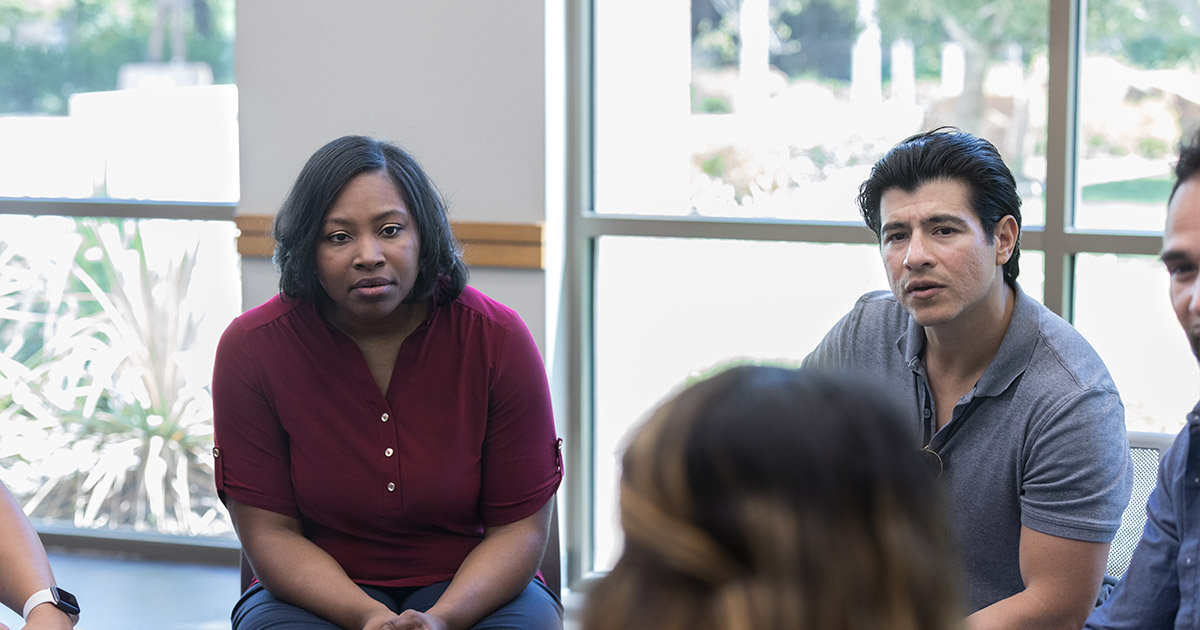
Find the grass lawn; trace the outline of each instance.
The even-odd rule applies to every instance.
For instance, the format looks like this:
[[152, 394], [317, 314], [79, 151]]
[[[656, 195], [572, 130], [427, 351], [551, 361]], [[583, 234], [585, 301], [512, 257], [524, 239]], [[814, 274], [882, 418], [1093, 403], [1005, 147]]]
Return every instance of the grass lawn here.
[[1133, 201], [1165, 201], [1169, 195], [1174, 181], [1166, 177], [1150, 177], [1138, 179], [1115, 181], [1090, 185], [1083, 188], [1082, 193], [1082, 202]]

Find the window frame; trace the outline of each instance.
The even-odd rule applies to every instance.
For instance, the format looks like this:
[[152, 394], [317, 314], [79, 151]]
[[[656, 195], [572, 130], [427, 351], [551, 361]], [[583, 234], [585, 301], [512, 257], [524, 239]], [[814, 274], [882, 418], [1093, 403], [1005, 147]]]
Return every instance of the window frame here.
[[[115, 556], [133, 556], [141, 559], [171, 562], [238, 566], [240, 545], [236, 536], [170, 534], [154, 531], [95, 529], [74, 526], [68, 521], [34, 522], [34, 527], [45, 546], [58, 549], [86, 551]], [[181, 201], [99, 197], [82, 197], [0, 196], [0, 216], [20, 216], [80, 218], [225, 222], [233, 226], [239, 201]], [[233, 55], [236, 42], [236, 2], [227, 4], [228, 14], [221, 10], [208, 14], [211, 20], [231, 19], [227, 53]], [[236, 87], [236, 72], [231, 55], [228, 59], [229, 81], [219, 77], [209, 87]], [[234, 137], [234, 182], [236, 191], [237, 144], [240, 140], [240, 130]], [[237, 131], [238, 121], [235, 108], [232, 130]], [[128, 61], [136, 62], [151, 61], [139, 57]], [[18, 116], [34, 116], [27, 113], [11, 112]], [[221, 27], [212, 21], [214, 33]], [[136, 20], [122, 26], [135, 27]], [[94, 87], [81, 92], [94, 91]]]
[[0, 197], [0, 214], [11, 215], [87, 217], [194, 220], [220, 220], [233, 221], [237, 202], [208, 203], [204, 202], [183, 202], [149, 201], [101, 198], [97, 199], [29, 198]]
[[[567, 477], [565, 550], [567, 555], [567, 588], [584, 590], [603, 573], [590, 571], [594, 558], [593, 530], [594, 512], [594, 344], [596, 245], [601, 236], [626, 236], [764, 240], [811, 243], [878, 244], [874, 234], [860, 222], [834, 222], [638, 216], [596, 212], [594, 206], [594, 5], [598, 0], [567, 5], [566, 114], [566, 310], [574, 328], [568, 339], [567, 388], [565, 394], [567, 452], [573, 473]], [[1078, 117], [1077, 92], [1086, 0], [1049, 3], [1049, 61], [1045, 225], [1022, 229], [1022, 248], [1045, 252], [1044, 304], [1068, 321], [1073, 321], [1075, 255], [1082, 253], [1104, 253], [1157, 256], [1161, 251], [1162, 232], [1077, 230], [1073, 225], [1074, 211], [1081, 201], [1075, 184]]]
[[[133, 532], [85, 529], [64, 524], [38, 524], [33, 525], [45, 545], [59, 548], [118, 555], [123, 554], [150, 560], [237, 566], [240, 544], [234, 539], [206, 536], [171, 535], [152, 532]], [[221, 203], [149, 201], [103, 198], [85, 199], [10, 197], [0, 197], [0, 215], [48, 216], [225, 221], [234, 222], [236, 202]]]

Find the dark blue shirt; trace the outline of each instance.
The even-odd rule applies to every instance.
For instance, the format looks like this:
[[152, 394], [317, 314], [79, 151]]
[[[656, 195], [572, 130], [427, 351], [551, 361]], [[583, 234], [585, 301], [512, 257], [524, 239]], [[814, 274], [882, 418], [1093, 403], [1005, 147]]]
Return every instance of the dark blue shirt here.
[[1090, 615], [1085, 628], [1092, 630], [1139, 629], [1143, 630], [1200, 629], [1200, 404], [1188, 415], [1188, 422], [1160, 464], [1158, 482], [1147, 503], [1147, 519], [1143, 535], [1134, 553], [1128, 570], [1107, 601]]

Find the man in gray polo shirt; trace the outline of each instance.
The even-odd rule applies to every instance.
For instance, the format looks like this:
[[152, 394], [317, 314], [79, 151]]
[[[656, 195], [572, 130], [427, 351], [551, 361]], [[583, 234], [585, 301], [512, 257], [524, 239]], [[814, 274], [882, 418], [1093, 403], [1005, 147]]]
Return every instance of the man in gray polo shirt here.
[[1124, 425], [1124, 409], [1113, 381], [1097, 354], [1075, 329], [1022, 291], [1017, 283], [1021, 203], [1012, 174], [989, 141], [951, 129], [941, 129], [907, 138], [875, 164], [857, 199], [866, 224], [876, 233], [891, 290], [865, 294], [805, 360], [805, 366], [855, 371], [911, 410], [915, 439], [911, 447], [925, 450], [947, 492], [950, 526], [960, 548], [969, 628], [1080, 628], [1094, 604], [1105, 570], [1108, 549], [1130, 495], [1132, 469]]

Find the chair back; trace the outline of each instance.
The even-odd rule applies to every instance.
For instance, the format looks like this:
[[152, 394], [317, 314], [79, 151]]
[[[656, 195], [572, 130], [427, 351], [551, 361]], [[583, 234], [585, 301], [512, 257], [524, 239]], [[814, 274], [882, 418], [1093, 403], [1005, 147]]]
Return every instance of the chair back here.
[[1128, 436], [1134, 472], [1132, 493], [1129, 504], [1122, 515], [1120, 527], [1111, 544], [1106, 573], [1112, 578], [1120, 579], [1128, 568], [1134, 551], [1141, 538], [1146, 520], [1146, 503], [1157, 482], [1158, 467], [1162, 456], [1174, 441], [1174, 436], [1170, 434], [1129, 431]]
[[562, 585], [561, 552], [557, 496], [551, 499], [554, 503], [548, 534], [546, 548], [539, 569], [547, 586], [561, 602], [562, 596]]

